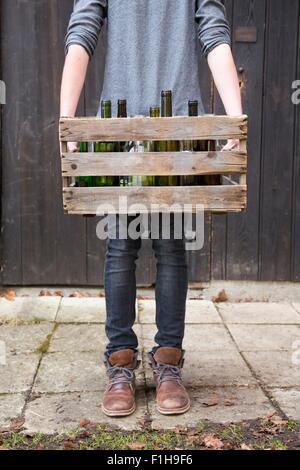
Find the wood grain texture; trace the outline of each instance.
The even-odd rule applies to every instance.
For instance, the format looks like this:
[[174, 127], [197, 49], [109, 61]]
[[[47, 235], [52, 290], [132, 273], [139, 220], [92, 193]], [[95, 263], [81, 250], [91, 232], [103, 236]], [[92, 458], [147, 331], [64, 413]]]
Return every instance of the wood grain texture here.
[[298, 43], [299, 0], [289, 0], [289, 8], [286, 8], [286, 3], [279, 0], [268, 1], [267, 30], [268, 46], [266, 50], [266, 61], [264, 89], [263, 149], [262, 170], [263, 170], [261, 191], [260, 234], [259, 280], [267, 280], [282, 281], [291, 278], [292, 268], [292, 232], [293, 186], [295, 123], [295, 107], [291, 99], [291, 84], [296, 79], [297, 65], [295, 58], [299, 52]]
[[[300, 166], [300, 104], [297, 104], [295, 112], [295, 131], [294, 135], [295, 143], [293, 177], [294, 175], [293, 185], [294, 189], [293, 194], [293, 216], [292, 251], [291, 255], [292, 259], [292, 280], [300, 282], [300, 245], [299, 241], [300, 237]], [[298, 23], [298, 52], [300, 50], [300, 7], [299, 5]], [[300, 78], [300, 54], [298, 53], [296, 78]]]
[[[253, 14], [253, 24], [257, 27], [258, 39], [256, 43], [233, 43], [233, 52], [239, 72], [244, 113], [250, 116], [249, 122], [247, 148], [248, 157], [247, 184], [248, 191], [247, 198], [247, 210], [240, 214], [228, 214], [228, 221], [226, 229], [226, 244], [225, 248], [226, 254], [226, 278], [230, 280], [258, 280], [259, 230], [261, 171], [262, 147], [262, 128], [263, 106], [264, 55], [267, 44], [265, 35], [266, 13], [266, 0], [259, 0], [254, 3]], [[249, 13], [249, 1], [235, 1], [233, 16], [233, 29], [244, 23], [245, 19]], [[244, 182], [245, 177], [241, 176], [240, 183]], [[266, 114], [270, 111], [265, 109]]]
[[[196, 281], [209, 281], [211, 276], [210, 270], [211, 262], [211, 232], [210, 213], [205, 213], [205, 235], [203, 248], [200, 250], [187, 251], [188, 269], [189, 281], [191, 282]], [[204, 109], [200, 112], [213, 113], [213, 81], [211, 72], [206, 59], [203, 54], [199, 54], [199, 78], [202, 97], [202, 101]]]
[[[226, 245], [227, 241], [227, 224], [228, 214], [212, 214], [211, 221], [211, 263], [210, 265], [211, 279], [226, 279], [226, 265], [227, 249]], [[232, 44], [234, 44], [233, 32], [233, 19], [235, 7], [236, 7], [235, 0], [223, 0], [226, 9], [226, 13], [231, 29], [231, 36]], [[215, 86], [213, 84], [213, 97], [214, 95], [212, 113], [219, 114], [224, 114], [225, 110]], [[247, 1], [247, 6], [249, 2]], [[223, 141], [224, 145], [225, 141]]]
[[[49, 284], [64, 285], [103, 285], [103, 262], [105, 254], [105, 242], [99, 241], [95, 235], [95, 227], [98, 219], [66, 215], [63, 211], [57, 125], [58, 121], [60, 79], [64, 56], [63, 40], [74, 0], [25, 0], [1, 0], [1, 44], [2, 79], [6, 82], [9, 96], [14, 97], [14, 106], [3, 106], [2, 135], [2, 226], [3, 258], [1, 264], [3, 285]], [[212, 225], [207, 212], [205, 245], [202, 250], [188, 253], [190, 281], [208, 281], [212, 279], [253, 280], [300, 280], [300, 165], [299, 161], [300, 143], [300, 106], [291, 105], [291, 82], [299, 78], [300, 66], [299, 1], [290, 0], [288, 7], [283, 0], [254, 0], [253, 5], [253, 17], [249, 21], [258, 29], [257, 43], [236, 43], [233, 38], [233, 55], [241, 77], [244, 112], [249, 116], [247, 181], [248, 185], [247, 210], [242, 213], [212, 216]], [[96, 115], [102, 83], [106, 42], [105, 36], [101, 34], [95, 55], [90, 64], [85, 88], [77, 115]], [[212, 82], [206, 59], [200, 54], [199, 76], [205, 112], [223, 115], [224, 111]], [[137, 271], [137, 281], [141, 286], [155, 283], [155, 268], [150, 241], [145, 240], [147, 249], [142, 248]], [[234, 31], [236, 27], [246, 25], [249, 18], [249, 0], [225, 0], [227, 15]], [[15, 80], [18, 72], [22, 70], [22, 80]], [[47, 50], [47, 55], [39, 54], [40, 50]]]
[[[165, 187], [126, 187], [120, 188], [116, 187], [86, 188], [66, 188], [63, 190], [64, 196], [64, 207], [70, 214], [77, 213], [96, 214], [99, 206], [106, 204], [105, 213], [126, 213], [133, 214], [137, 209], [129, 208], [134, 204], [140, 204], [145, 207], [137, 212], [146, 213], [152, 208], [156, 212], [183, 212], [183, 205], [192, 206], [191, 209], [186, 207], [187, 211], [194, 212], [197, 204], [202, 204], [205, 211], [222, 211], [226, 210], [231, 211], [240, 211], [245, 207], [246, 201], [246, 186], [221, 186]], [[120, 206], [119, 201], [122, 196], [126, 198], [126, 203], [124, 207]], [[157, 205], [156, 210], [152, 205]], [[177, 204], [179, 207], [172, 206]]]
[[247, 165], [247, 156], [245, 152], [237, 151], [225, 151], [223, 152], [192, 152], [158, 153], [129, 153], [124, 155], [124, 153], [63, 153], [62, 166], [62, 173], [64, 177], [78, 176], [117, 175], [121, 172], [123, 176], [130, 175], [195, 175], [218, 174], [227, 174], [245, 172]]
[[[103, 26], [95, 52], [89, 64], [84, 90], [84, 112], [77, 115], [94, 116], [97, 114], [100, 105], [99, 98], [100, 92], [102, 88], [105, 65], [105, 57], [107, 41], [107, 31], [106, 24]], [[99, 217], [85, 217], [86, 231], [86, 245], [85, 249], [86, 253], [86, 285], [104, 285], [104, 275], [103, 270], [106, 248], [106, 240], [99, 240], [96, 234], [96, 228], [99, 221]], [[78, 218], [76, 215], [74, 218]]]
[[244, 115], [237, 117], [223, 116], [200, 116], [196, 117], [182, 116], [159, 118], [152, 118], [148, 117], [144, 118], [126, 118], [122, 119], [114, 118], [109, 119], [93, 118], [60, 118], [60, 141], [138, 141], [145, 140], [156, 141], [173, 139], [176, 140], [193, 139], [195, 140], [200, 139], [241, 138], [247, 136], [247, 125], [248, 117]]

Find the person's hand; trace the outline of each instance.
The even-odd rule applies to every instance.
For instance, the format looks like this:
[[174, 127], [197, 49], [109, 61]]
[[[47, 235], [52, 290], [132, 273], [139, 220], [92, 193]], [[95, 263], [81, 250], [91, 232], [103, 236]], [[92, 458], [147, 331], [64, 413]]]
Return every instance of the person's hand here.
[[78, 145], [77, 142], [68, 142], [67, 144], [68, 152], [70, 153], [74, 153], [79, 151]]
[[233, 149], [239, 150], [240, 148], [240, 143], [239, 139], [229, 139], [226, 144], [222, 147], [221, 151], [228, 150], [235, 150]]

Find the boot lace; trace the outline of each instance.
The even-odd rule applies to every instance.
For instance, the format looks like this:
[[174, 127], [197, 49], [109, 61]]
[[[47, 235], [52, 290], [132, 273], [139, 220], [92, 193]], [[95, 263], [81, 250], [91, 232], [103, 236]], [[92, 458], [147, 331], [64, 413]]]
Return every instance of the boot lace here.
[[124, 383], [127, 384], [131, 384], [134, 378], [134, 371], [128, 368], [115, 366], [108, 369], [107, 372], [108, 376], [110, 380], [109, 385], [112, 386], [116, 384]]
[[154, 372], [155, 372], [158, 384], [160, 384], [166, 381], [172, 380], [177, 381], [182, 381], [180, 367], [178, 366], [166, 364], [158, 364], [153, 366]]

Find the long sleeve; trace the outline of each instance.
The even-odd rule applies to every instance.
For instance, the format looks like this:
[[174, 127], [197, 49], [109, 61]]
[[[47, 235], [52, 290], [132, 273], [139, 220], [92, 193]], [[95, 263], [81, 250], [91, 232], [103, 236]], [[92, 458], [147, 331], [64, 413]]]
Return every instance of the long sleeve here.
[[220, 44], [225, 43], [231, 45], [231, 33], [229, 24], [226, 15], [226, 11], [225, 7], [220, 0], [196, 0], [196, 21], [198, 24], [198, 34], [203, 54], [207, 57], [208, 53]]
[[67, 54], [68, 48], [71, 44], [78, 44], [84, 47], [90, 58], [91, 58], [95, 50], [100, 32], [107, 14], [107, 0], [74, 0], [74, 6], [65, 39], [65, 51]]

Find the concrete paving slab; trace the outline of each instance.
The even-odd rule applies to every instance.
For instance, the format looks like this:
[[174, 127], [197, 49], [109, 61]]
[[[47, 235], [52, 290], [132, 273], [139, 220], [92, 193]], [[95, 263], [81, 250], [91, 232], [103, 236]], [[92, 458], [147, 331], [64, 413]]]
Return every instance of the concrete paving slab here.
[[293, 361], [294, 352], [290, 351], [259, 351], [255, 352], [247, 352], [243, 353], [246, 359], [261, 381], [268, 387], [296, 387], [300, 386], [300, 365]]
[[[80, 352], [96, 351], [103, 355], [107, 342], [105, 331], [105, 325], [101, 324], [59, 324], [54, 334], [50, 345], [49, 352], [70, 352], [75, 351]], [[136, 324], [133, 329], [139, 338], [140, 336], [140, 325]]]
[[79, 427], [81, 419], [85, 419], [94, 423], [106, 425], [109, 427], [119, 428], [125, 430], [137, 430], [141, 428], [142, 419], [147, 410], [145, 395], [143, 391], [137, 392], [137, 409], [131, 416], [120, 418], [109, 418], [102, 412], [101, 407], [102, 393], [96, 392], [67, 393], [61, 394], [44, 395], [28, 403], [25, 414], [25, 422], [24, 426], [27, 432], [39, 432], [47, 434], [62, 433], [73, 430]]
[[60, 297], [38, 297], [34, 298], [30, 297], [18, 297], [11, 301], [7, 300], [4, 298], [0, 298], [0, 320], [11, 321], [16, 319], [26, 321], [37, 321], [39, 320], [54, 321], [56, 316], [61, 299]]
[[201, 385], [208, 386], [244, 386], [256, 384], [256, 380], [252, 375], [245, 363], [237, 352], [226, 350], [220, 351], [203, 351], [199, 352], [195, 351], [187, 353], [183, 371], [183, 378], [188, 386], [196, 387]]
[[[90, 391], [101, 391], [105, 389], [107, 381], [106, 370], [103, 360], [102, 354], [98, 351], [89, 352], [71, 351], [61, 352], [49, 353], [43, 357], [39, 369], [33, 388], [34, 392], [49, 393], [54, 393]], [[136, 374], [137, 380], [137, 387], [144, 383], [144, 374], [141, 367]]]
[[247, 303], [238, 303], [234, 304], [230, 303], [224, 303], [218, 304], [218, 309], [225, 322], [229, 324], [231, 323], [244, 324], [300, 324], [300, 316], [290, 304], [286, 303], [264, 303], [251, 302]]
[[[198, 352], [192, 351], [188, 351], [185, 357], [185, 362], [182, 374], [185, 385], [189, 387], [214, 386], [240, 386], [257, 385], [257, 382], [241, 357], [237, 352], [229, 351], [202, 351]], [[146, 381], [148, 387], [154, 387], [154, 385], [151, 368], [146, 364]], [[145, 362], [147, 361], [145, 357]]]
[[[186, 323], [198, 324], [199, 323], [221, 323], [222, 321], [212, 301], [204, 300], [187, 300], [186, 305]], [[155, 323], [155, 317], [156, 307], [155, 300], [138, 300], [138, 308], [139, 314], [138, 319], [140, 323], [151, 324]]]
[[[237, 387], [215, 388], [188, 389], [190, 396], [192, 405], [189, 411], [183, 415], [171, 416], [162, 416], [156, 409], [154, 392], [151, 392], [148, 397], [148, 404], [149, 410], [152, 420], [152, 429], [157, 430], [168, 430], [173, 429], [177, 426], [185, 428], [194, 428], [202, 422], [206, 420], [211, 422], [223, 424], [230, 423], [239, 422], [243, 420], [262, 418], [274, 410], [268, 399], [264, 395], [260, 388], [241, 388]], [[206, 405], [214, 400], [217, 404], [213, 406]]]
[[269, 391], [277, 402], [281, 409], [286, 415], [288, 418], [300, 422], [300, 389], [282, 389], [273, 389]]
[[0, 428], [9, 428], [12, 419], [19, 417], [21, 415], [23, 408], [25, 404], [25, 396], [19, 393], [17, 394], [0, 395]]
[[80, 391], [97, 391], [105, 389], [105, 368], [102, 362], [102, 355], [98, 352], [85, 352], [71, 351], [61, 353], [61, 352], [46, 354], [42, 359], [40, 367], [35, 381], [34, 388], [34, 392], [52, 393]]
[[35, 352], [36, 350], [46, 338], [48, 334], [52, 333], [53, 327], [53, 323], [40, 323], [42, 324], [30, 325], [26, 325], [12, 326], [4, 325], [0, 326], [0, 341], [3, 341], [5, 343], [6, 351], [11, 354], [28, 353]]
[[[236, 347], [230, 336], [223, 325], [215, 324], [210, 325], [202, 324], [196, 327], [189, 324], [185, 326], [185, 334], [183, 346], [187, 353], [191, 351], [220, 351], [227, 350], [236, 351]], [[155, 325], [143, 324], [142, 327], [142, 332], [143, 344], [146, 351], [150, 350], [154, 344], [154, 337], [157, 330]]]
[[105, 300], [104, 298], [92, 298], [86, 297], [84, 298], [62, 298], [59, 310], [55, 321], [65, 323], [104, 323], [106, 315]]
[[29, 354], [20, 354], [16, 355], [8, 354], [6, 356], [6, 365], [0, 365], [0, 393], [13, 393], [26, 392], [31, 388], [38, 365], [40, 357], [41, 356], [35, 353]]
[[50, 353], [57, 352], [70, 352], [74, 351], [83, 352], [96, 351], [103, 354], [106, 344], [105, 328], [103, 324], [59, 324], [52, 338], [49, 350]]
[[240, 351], [277, 351], [284, 350], [288, 351], [293, 349], [293, 346], [298, 339], [300, 344], [300, 325], [285, 325], [284, 327], [281, 325], [245, 325], [229, 324], [228, 327]]
[[292, 305], [295, 309], [300, 316], [300, 302], [298, 302], [294, 303], [296, 302], [292, 303]]

